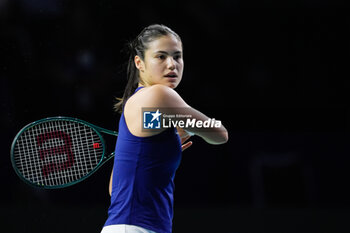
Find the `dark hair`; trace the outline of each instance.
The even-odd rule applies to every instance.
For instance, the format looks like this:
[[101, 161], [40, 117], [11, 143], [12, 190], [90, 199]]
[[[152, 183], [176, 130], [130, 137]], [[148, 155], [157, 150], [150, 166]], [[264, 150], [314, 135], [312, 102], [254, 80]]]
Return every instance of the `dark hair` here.
[[128, 60], [126, 74], [127, 72], [127, 83], [125, 88], [124, 93], [122, 98], [117, 98], [118, 102], [115, 104], [114, 109], [119, 112], [122, 112], [125, 104], [128, 99], [135, 91], [138, 85], [139, 81], [139, 71], [135, 65], [134, 59], [137, 54], [143, 61], [145, 56], [145, 52], [148, 48], [148, 44], [153, 41], [163, 36], [170, 35], [174, 35], [181, 42], [181, 38], [177, 34], [168, 27], [163, 25], [157, 24], [153, 24], [143, 29], [139, 35], [132, 41], [127, 44]]

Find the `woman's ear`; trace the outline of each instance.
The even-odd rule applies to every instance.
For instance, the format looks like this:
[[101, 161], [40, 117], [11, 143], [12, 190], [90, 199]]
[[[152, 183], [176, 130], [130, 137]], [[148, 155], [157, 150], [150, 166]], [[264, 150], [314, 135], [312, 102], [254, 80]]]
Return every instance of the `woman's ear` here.
[[138, 56], [136, 55], [134, 59], [135, 65], [138, 70], [142, 72], [144, 71], [144, 63], [142, 59]]

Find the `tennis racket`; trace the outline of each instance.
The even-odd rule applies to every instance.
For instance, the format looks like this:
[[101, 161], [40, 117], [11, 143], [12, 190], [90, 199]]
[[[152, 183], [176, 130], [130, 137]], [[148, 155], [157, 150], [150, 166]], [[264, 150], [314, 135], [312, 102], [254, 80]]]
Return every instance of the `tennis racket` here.
[[117, 132], [104, 129], [79, 119], [67, 117], [52, 117], [33, 122], [21, 129], [14, 139], [11, 148], [11, 160], [13, 168], [19, 177], [25, 182], [33, 186], [48, 189], [57, 189], [73, 185], [85, 179], [91, 175], [106, 162], [114, 156], [114, 152], [106, 155], [106, 145], [101, 133], [117, 136]]

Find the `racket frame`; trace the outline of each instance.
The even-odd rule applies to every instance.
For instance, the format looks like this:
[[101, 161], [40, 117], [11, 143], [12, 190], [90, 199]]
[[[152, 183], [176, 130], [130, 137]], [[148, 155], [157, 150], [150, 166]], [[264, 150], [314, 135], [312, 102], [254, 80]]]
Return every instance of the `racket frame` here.
[[[10, 152], [11, 162], [12, 166], [16, 173], [20, 178], [23, 181], [27, 184], [33, 187], [48, 189], [56, 189], [68, 187], [76, 184], [84, 180], [90, 176], [98, 170], [101, 166], [112, 158], [113, 158], [115, 153], [113, 152], [106, 156], [106, 144], [104, 139], [101, 133], [103, 133], [114, 136], [119, 136], [117, 131], [108, 130], [85, 121], [77, 118], [61, 116], [57, 116], [55, 117], [50, 117], [41, 119], [30, 123], [23, 127], [17, 134], [14, 139], [12, 143]], [[87, 126], [93, 130], [97, 134], [103, 145], [103, 151], [101, 159], [97, 165], [88, 173], [77, 180], [66, 184], [60, 185], [44, 186], [46, 185], [36, 184], [23, 177], [23, 176], [17, 167], [14, 156], [14, 151], [16, 144], [18, 138], [25, 132], [29, 129], [39, 124], [46, 122], [55, 121], [55, 120], [62, 121], [67, 121], [76, 122]]]

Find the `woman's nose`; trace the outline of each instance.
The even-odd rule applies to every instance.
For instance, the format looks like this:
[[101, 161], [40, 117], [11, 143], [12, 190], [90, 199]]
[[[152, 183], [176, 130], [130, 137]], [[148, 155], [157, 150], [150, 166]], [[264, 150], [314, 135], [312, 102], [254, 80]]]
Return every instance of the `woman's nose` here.
[[171, 70], [175, 69], [176, 65], [175, 67], [175, 62], [173, 58], [169, 57], [167, 63], [168, 68]]

